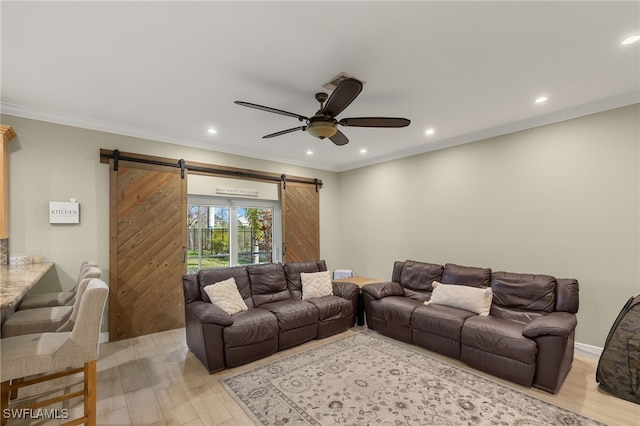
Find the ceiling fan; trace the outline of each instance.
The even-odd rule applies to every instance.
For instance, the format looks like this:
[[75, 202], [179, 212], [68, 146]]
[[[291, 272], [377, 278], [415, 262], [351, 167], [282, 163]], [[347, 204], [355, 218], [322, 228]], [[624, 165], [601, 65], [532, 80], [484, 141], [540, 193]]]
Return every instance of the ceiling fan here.
[[405, 118], [383, 117], [363, 117], [335, 119], [362, 91], [363, 83], [355, 78], [346, 78], [339, 83], [330, 96], [322, 92], [316, 93], [315, 98], [320, 104], [320, 109], [310, 118], [305, 116], [269, 107], [241, 101], [234, 101], [239, 105], [296, 118], [306, 124], [301, 126], [265, 135], [263, 138], [270, 138], [301, 130], [321, 139], [328, 138], [336, 145], [345, 145], [350, 141], [336, 126], [391, 128], [398, 128], [410, 125], [410, 120]]

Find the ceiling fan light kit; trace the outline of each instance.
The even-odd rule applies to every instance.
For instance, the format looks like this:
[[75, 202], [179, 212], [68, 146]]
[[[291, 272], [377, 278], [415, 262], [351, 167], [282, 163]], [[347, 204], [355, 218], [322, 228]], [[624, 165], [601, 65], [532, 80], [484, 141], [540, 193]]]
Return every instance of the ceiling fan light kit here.
[[353, 78], [345, 78], [336, 87], [330, 96], [325, 93], [316, 93], [315, 98], [320, 104], [320, 109], [310, 118], [297, 114], [273, 108], [242, 101], [234, 101], [239, 105], [295, 118], [306, 123], [305, 125], [277, 132], [263, 136], [264, 139], [282, 135], [300, 130], [306, 131], [313, 136], [322, 139], [328, 138], [335, 144], [339, 146], [347, 144], [349, 140], [342, 132], [338, 130], [337, 126], [385, 128], [394, 128], [405, 127], [410, 124], [410, 120], [405, 118], [378, 117], [345, 118], [338, 121], [335, 117], [354, 101], [362, 90], [363, 82]]
[[322, 139], [331, 137], [335, 135], [337, 131], [335, 118], [331, 121], [322, 119], [318, 120], [314, 120], [311, 118], [306, 130], [310, 134], [315, 137]]

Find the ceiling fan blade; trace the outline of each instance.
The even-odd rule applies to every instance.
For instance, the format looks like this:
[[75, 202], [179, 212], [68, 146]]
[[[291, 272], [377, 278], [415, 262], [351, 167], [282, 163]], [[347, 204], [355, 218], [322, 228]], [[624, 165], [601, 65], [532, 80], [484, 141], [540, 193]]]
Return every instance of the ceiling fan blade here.
[[408, 126], [410, 124], [410, 120], [405, 118], [383, 117], [359, 117], [357, 118], [345, 118], [340, 120], [339, 124], [344, 126], [361, 127], [395, 128], [404, 127]]
[[308, 121], [307, 117], [297, 114], [269, 107], [242, 101], [234, 101], [234, 103], [243, 106], [261, 110], [268, 112], [284, 115], [296, 118], [300, 121]]
[[339, 146], [346, 145], [349, 141], [349, 140], [342, 132], [338, 130], [334, 135], [329, 138], [333, 143]]
[[361, 81], [351, 78], [347, 78], [340, 83], [334, 90], [328, 99], [322, 111], [322, 113], [331, 117], [335, 117], [343, 111], [359, 94], [362, 90], [363, 85]]
[[306, 131], [307, 126], [300, 126], [298, 127], [297, 127], [281, 131], [270, 134], [263, 136], [263, 138], [270, 138], [294, 132], [299, 130]]

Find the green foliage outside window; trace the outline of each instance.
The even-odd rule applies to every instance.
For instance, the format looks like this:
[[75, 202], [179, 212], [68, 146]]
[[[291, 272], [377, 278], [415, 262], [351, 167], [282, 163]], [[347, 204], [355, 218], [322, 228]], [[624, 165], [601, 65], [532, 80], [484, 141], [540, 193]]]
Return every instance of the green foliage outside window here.
[[[222, 267], [230, 265], [230, 236], [229, 209], [224, 207], [212, 209], [208, 206], [189, 205], [188, 212], [188, 243], [187, 254], [188, 270], [192, 272], [202, 268]], [[233, 230], [236, 235], [238, 246], [237, 264], [263, 263], [272, 261], [272, 234], [273, 208], [248, 208], [238, 207], [238, 226]], [[210, 214], [216, 216], [211, 218]]]

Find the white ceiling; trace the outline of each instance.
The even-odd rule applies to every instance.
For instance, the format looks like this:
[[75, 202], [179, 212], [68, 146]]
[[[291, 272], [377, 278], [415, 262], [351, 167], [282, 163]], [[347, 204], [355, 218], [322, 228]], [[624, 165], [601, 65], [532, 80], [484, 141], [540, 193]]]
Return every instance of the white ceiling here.
[[[367, 1], [225, 2], [13, 2], [1, 1], [2, 28], [1, 105], [3, 113], [328, 170], [339, 171], [640, 102], [640, 43], [621, 45], [626, 36], [640, 33], [640, 1], [560, 2], [427, 2]], [[342, 148], [301, 131], [266, 140], [260, 136], [301, 125], [297, 119], [234, 105], [236, 99], [310, 116], [319, 108], [313, 96], [321, 86], [342, 71], [367, 82], [361, 95], [337, 118], [367, 116], [393, 116], [410, 118], [411, 126], [400, 129], [341, 128], [351, 142]], [[542, 94], [550, 99], [542, 105], [533, 101]], [[424, 136], [428, 127], [436, 129], [433, 136]], [[217, 129], [215, 136], [207, 133], [209, 126]]]

